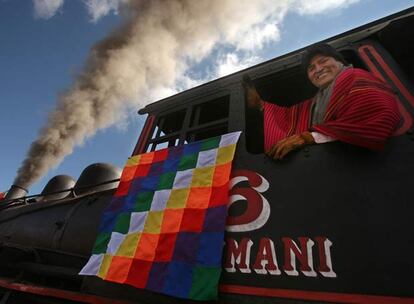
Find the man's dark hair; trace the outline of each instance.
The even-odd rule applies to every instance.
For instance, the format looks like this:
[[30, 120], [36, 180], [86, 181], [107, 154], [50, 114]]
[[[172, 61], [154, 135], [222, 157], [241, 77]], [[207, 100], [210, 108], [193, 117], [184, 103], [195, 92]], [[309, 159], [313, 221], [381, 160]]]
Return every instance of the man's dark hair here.
[[342, 55], [334, 48], [328, 44], [324, 43], [318, 43], [313, 45], [312, 45], [306, 49], [302, 57], [302, 67], [305, 73], [307, 72], [307, 69], [313, 57], [317, 55], [322, 55], [332, 57], [338, 61], [343, 63], [344, 65], [348, 65], [348, 64]]

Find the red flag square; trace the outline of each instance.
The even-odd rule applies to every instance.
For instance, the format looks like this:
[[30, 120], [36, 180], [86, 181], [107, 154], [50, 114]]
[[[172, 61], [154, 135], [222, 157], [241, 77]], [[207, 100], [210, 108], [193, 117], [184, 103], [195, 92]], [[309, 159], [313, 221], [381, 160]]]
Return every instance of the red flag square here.
[[163, 149], [156, 151], [155, 152], [153, 160], [153, 163], [163, 161], [168, 158], [168, 149], [166, 148], [164, 149]]
[[131, 182], [132, 181], [120, 181], [119, 185], [118, 186], [117, 190], [114, 195], [114, 196], [118, 197], [120, 196], [124, 196], [128, 194], [129, 189]]
[[218, 206], [225, 205], [227, 204], [229, 199], [228, 196], [228, 183], [227, 183], [222, 186], [218, 187], [212, 187], [212, 193], [211, 195], [209, 207], [214, 207]]
[[130, 270], [130, 271], [126, 280], [125, 283], [129, 284], [138, 288], [145, 288], [151, 268], [153, 262], [140, 260], [138, 259], [134, 259], [131, 265]]
[[151, 165], [149, 164], [145, 164], [143, 165], [138, 165], [136, 170], [134, 178], [135, 177], [143, 177], [147, 176], [149, 171], [151, 167]]
[[184, 210], [183, 218], [181, 223], [180, 230], [182, 232], [199, 232], [202, 230], [203, 226], [206, 209], [188, 209], [188, 208]]
[[177, 233], [164, 233], [166, 234], [161, 234], [159, 240], [155, 255], [154, 262], [166, 262], [171, 261], [171, 259], [173, 255], [177, 236]]

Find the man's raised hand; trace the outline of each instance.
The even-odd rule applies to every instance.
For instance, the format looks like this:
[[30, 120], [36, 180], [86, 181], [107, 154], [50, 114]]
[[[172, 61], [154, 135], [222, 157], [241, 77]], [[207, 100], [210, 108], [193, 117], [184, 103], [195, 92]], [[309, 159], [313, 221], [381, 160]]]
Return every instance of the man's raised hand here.
[[258, 93], [254, 84], [250, 77], [246, 74], [244, 74], [242, 80], [242, 85], [244, 89], [246, 103], [249, 108], [253, 108], [259, 110], [263, 110], [263, 101]]

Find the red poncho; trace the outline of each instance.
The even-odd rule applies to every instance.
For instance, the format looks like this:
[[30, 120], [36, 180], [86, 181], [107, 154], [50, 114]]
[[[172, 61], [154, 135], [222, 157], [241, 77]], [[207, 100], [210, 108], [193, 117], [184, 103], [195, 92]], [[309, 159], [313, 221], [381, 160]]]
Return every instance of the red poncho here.
[[265, 152], [280, 140], [307, 130], [321, 133], [347, 143], [375, 150], [383, 148], [386, 140], [396, 128], [400, 121], [400, 116], [396, 101], [396, 96], [387, 85], [366, 71], [354, 68], [350, 68], [342, 72], [336, 79], [331, 97], [325, 114], [323, 123], [310, 126], [312, 98], [290, 107], [281, 107], [271, 103], [264, 102], [264, 138]]

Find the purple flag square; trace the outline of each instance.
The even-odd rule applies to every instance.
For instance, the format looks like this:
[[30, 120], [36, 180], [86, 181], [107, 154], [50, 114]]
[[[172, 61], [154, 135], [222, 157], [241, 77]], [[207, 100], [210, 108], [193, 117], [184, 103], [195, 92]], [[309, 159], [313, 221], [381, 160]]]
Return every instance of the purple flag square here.
[[134, 195], [128, 194], [124, 199], [124, 206], [122, 208], [122, 212], [131, 212], [135, 209], [134, 208], [136, 201], [136, 195]]
[[113, 197], [109, 205], [106, 210], [106, 212], [116, 213], [120, 211], [125, 203], [125, 197]]
[[163, 162], [163, 172], [174, 172], [174, 174], [177, 170], [180, 159], [179, 157], [177, 158], [169, 158]]
[[150, 170], [148, 174], [148, 176], [152, 176], [155, 175], [157, 176], [163, 173], [164, 171], [163, 167], [164, 163], [163, 162], [159, 162], [157, 163], [153, 163], [151, 166]]
[[162, 262], [154, 262], [152, 265], [150, 273], [148, 279], [146, 288], [150, 290], [158, 292], [162, 290], [164, 285], [165, 280], [167, 275], [169, 264], [170, 263]]
[[226, 225], [227, 211], [227, 205], [222, 205], [224, 206], [212, 207], [206, 210], [205, 220], [204, 222], [203, 231], [211, 232], [220, 231], [224, 231]]
[[138, 194], [142, 187], [142, 182], [143, 178], [140, 178], [138, 177], [133, 179], [129, 188], [128, 195], [132, 196], [136, 196]]
[[141, 190], [144, 191], [154, 191], [158, 188], [157, 187], [159, 180], [159, 176], [155, 175], [156, 176], [147, 176], [146, 178], [142, 180], [141, 185]]
[[200, 146], [201, 146], [200, 142], [193, 142], [184, 146], [184, 154], [188, 155], [189, 154], [194, 154], [199, 152], [200, 150]]
[[182, 156], [184, 149], [184, 147], [182, 146], [176, 146], [171, 149], [168, 154], [168, 159], [178, 159]]
[[196, 259], [197, 254], [198, 250], [198, 246], [200, 237], [199, 233], [187, 232], [179, 232], [177, 236], [173, 258], [174, 261], [180, 261], [189, 263], [193, 263]]
[[116, 221], [116, 215], [113, 214], [108, 212], [109, 213], [105, 213], [105, 211], [102, 216], [100, 225], [99, 229], [100, 233], [104, 232], [108, 232], [111, 233], [114, 229]]

